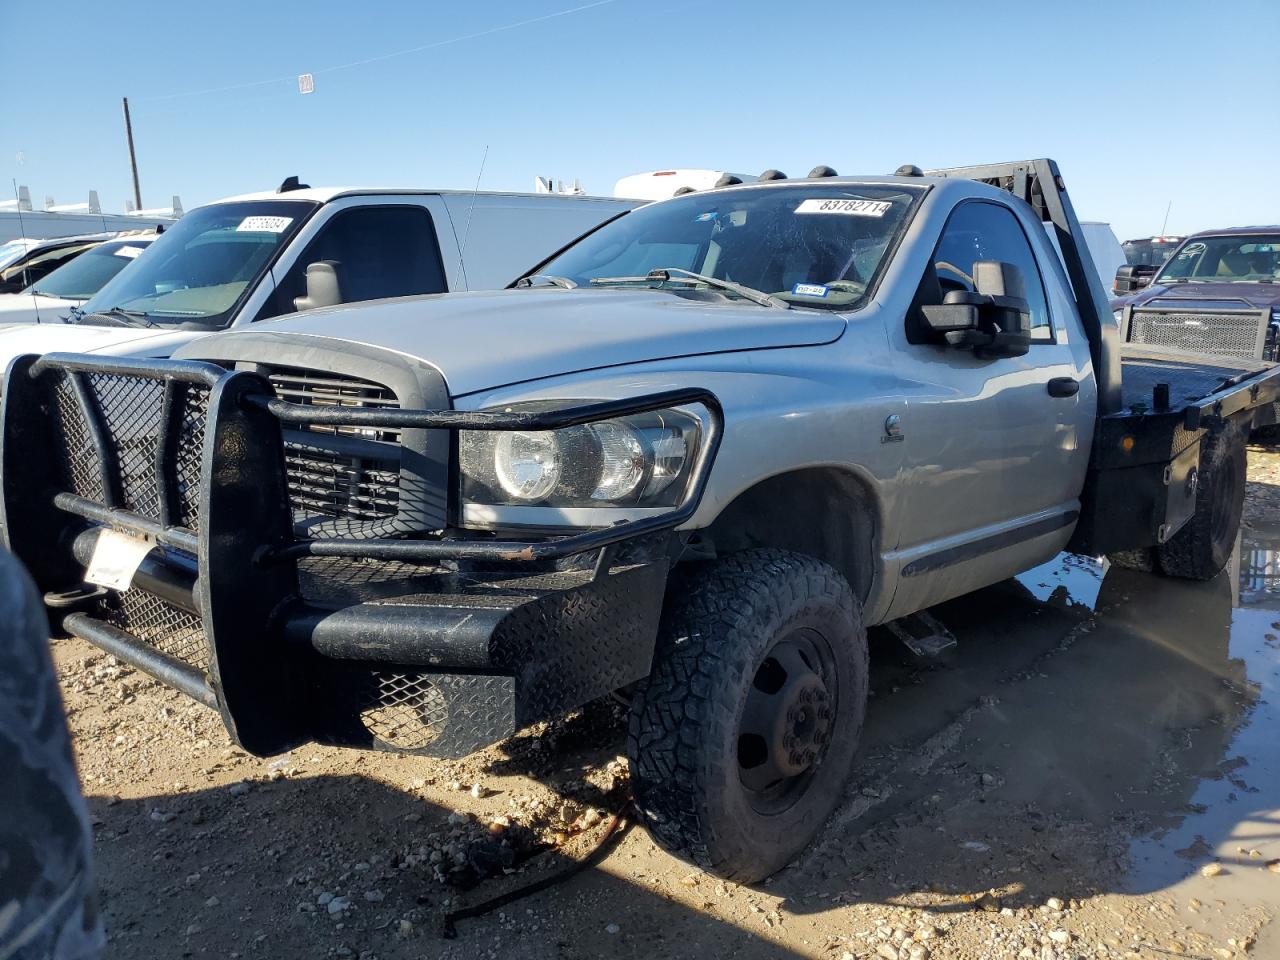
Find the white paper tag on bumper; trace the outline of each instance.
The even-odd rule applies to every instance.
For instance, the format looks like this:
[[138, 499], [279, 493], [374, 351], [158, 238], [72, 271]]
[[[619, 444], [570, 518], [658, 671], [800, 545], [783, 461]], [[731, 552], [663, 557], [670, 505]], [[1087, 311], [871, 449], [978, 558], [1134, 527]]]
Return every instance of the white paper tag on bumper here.
[[795, 214], [833, 214], [874, 217], [880, 218], [892, 208], [892, 202], [861, 199], [830, 198], [826, 199], [810, 198], [802, 201], [795, 210]]
[[86, 581], [109, 588], [122, 591], [129, 589], [134, 575], [144, 558], [156, 544], [144, 539], [127, 535], [110, 529], [103, 529], [100, 533], [85, 575]]

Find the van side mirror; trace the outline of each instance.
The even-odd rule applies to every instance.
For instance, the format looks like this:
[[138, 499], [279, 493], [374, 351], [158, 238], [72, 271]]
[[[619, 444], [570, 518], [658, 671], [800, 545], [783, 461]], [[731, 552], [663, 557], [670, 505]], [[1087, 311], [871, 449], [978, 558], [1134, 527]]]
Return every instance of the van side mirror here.
[[1020, 268], [1014, 264], [997, 261], [977, 261], [972, 265], [975, 291], [948, 291], [941, 305], [923, 305], [920, 312], [933, 340], [958, 349], [971, 349], [978, 357], [1012, 357], [1026, 355], [1030, 345], [1030, 308], [1025, 296], [1025, 284]]
[[302, 311], [344, 303], [337, 271], [337, 261], [318, 261], [308, 265], [305, 273], [306, 295], [301, 297], [294, 298], [293, 304], [296, 311]]
[[1154, 265], [1146, 264], [1125, 264], [1117, 269], [1113, 289], [1116, 294], [1129, 294], [1149, 286], [1158, 268]]

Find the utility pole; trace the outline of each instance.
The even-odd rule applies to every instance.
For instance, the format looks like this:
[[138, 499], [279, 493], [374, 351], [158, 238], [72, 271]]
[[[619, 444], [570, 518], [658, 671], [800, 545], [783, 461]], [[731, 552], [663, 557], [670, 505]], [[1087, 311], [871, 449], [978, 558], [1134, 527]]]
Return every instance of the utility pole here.
[[142, 210], [142, 205], [139, 181], [128, 100], [126, 96], [123, 100], [123, 108], [127, 140], [134, 192], [135, 209]]

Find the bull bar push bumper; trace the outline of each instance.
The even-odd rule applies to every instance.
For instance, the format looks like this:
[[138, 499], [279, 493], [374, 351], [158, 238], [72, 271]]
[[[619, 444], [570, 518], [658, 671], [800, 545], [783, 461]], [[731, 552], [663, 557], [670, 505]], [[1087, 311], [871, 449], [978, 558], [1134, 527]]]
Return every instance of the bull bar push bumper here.
[[[668, 572], [680, 540], [675, 530], [696, 511], [722, 431], [723, 415], [714, 394], [692, 388], [541, 412], [358, 409], [284, 403], [263, 376], [196, 361], [138, 360], [53, 354], [17, 358], [9, 367], [0, 415], [0, 519], [8, 543], [43, 590], [52, 628], [80, 637], [218, 711], [234, 741], [252, 753], [269, 756], [309, 741], [455, 757], [466, 755], [538, 721], [551, 719], [649, 674]], [[709, 412], [706, 442], [683, 502], [669, 512], [578, 533], [519, 542], [445, 534], [421, 539], [299, 539], [294, 533], [281, 428], [304, 425], [442, 430], [551, 430], [674, 406], [697, 404]], [[152, 543], [125, 590], [87, 584], [86, 569], [107, 529]]]

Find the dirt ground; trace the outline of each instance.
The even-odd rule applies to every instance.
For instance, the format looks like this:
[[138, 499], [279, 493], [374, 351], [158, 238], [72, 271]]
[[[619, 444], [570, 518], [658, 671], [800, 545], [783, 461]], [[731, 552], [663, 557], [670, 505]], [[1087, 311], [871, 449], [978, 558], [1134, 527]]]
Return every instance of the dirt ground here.
[[725, 884], [658, 850], [641, 829], [631, 830], [594, 866], [482, 917], [459, 922], [457, 940], [441, 937], [442, 913], [548, 877], [581, 859], [598, 840], [626, 791], [621, 709], [606, 703], [457, 763], [309, 746], [267, 761], [233, 749], [215, 715], [78, 641], [58, 641], [54, 648], [95, 828], [97, 870], [113, 958], [575, 958], [1035, 958], [1280, 957], [1280, 749], [1274, 736], [1280, 711], [1280, 454], [1255, 446], [1240, 557], [1227, 574], [1208, 584], [1172, 582], [1070, 556], [935, 611], [960, 642], [939, 658], [921, 661], [887, 636], [873, 636], [873, 691], [866, 737], [844, 805], [801, 861], [757, 887]]

